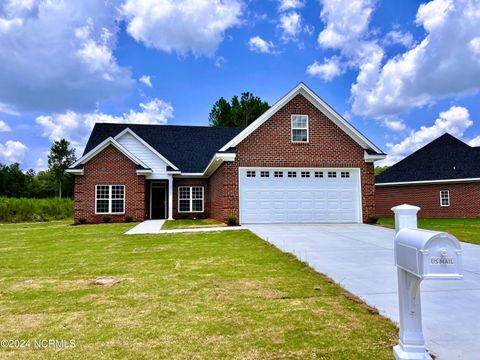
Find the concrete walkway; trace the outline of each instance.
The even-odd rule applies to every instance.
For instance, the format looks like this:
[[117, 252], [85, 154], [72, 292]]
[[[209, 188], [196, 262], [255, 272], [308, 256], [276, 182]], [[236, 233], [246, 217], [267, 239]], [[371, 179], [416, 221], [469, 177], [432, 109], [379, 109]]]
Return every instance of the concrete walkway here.
[[[393, 247], [394, 231], [380, 227], [356, 224], [340, 225], [252, 225], [244, 226], [283, 251], [292, 253], [300, 259], [309, 263], [315, 270], [328, 276], [347, 290], [357, 295], [370, 305], [375, 307], [384, 315], [398, 323], [398, 304], [396, 268], [393, 263]], [[426, 280], [422, 282], [422, 307], [424, 332], [427, 348], [441, 360], [461, 359], [466, 360], [480, 359], [480, 246], [462, 243], [463, 251], [464, 279], [456, 281]]]
[[175, 233], [198, 232], [203, 232], [224, 231], [239, 230], [244, 229], [240, 226], [232, 226], [212, 227], [192, 228], [163, 230], [161, 229], [165, 221], [166, 220], [146, 220], [129, 230], [125, 233], [126, 235], [141, 234], [168, 234]]

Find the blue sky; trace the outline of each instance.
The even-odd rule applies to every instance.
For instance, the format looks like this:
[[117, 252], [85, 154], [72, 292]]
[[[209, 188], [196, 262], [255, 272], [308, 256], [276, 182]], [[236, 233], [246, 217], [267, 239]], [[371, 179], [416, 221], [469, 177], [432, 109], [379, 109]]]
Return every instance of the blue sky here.
[[480, 0], [387, 1], [363, 0], [250, 0], [108, 0], [103, 1], [65, 0], [5, 0], [0, 3], [0, 163], [20, 162], [23, 168], [40, 170], [46, 168], [46, 155], [53, 139], [67, 138], [76, 148], [79, 156], [95, 121], [166, 124], [208, 125], [208, 114], [214, 102], [221, 96], [229, 98], [244, 91], [250, 91], [272, 104], [301, 80], [390, 155], [383, 164], [394, 163], [445, 132], [449, 132], [474, 146], [480, 146], [480, 111], [479, 107], [480, 69]]

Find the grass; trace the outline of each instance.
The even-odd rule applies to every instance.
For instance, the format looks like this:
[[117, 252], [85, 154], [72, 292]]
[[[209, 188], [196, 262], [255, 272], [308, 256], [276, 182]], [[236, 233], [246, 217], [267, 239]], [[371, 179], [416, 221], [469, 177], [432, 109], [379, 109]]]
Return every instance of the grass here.
[[[473, 219], [453, 218], [449, 219], [431, 218], [418, 218], [418, 227], [431, 230], [448, 232], [452, 234], [462, 241], [480, 245], [480, 219]], [[394, 228], [395, 226], [393, 217], [383, 217], [379, 219], [378, 223], [383, 226]]]
[[166, 220], [161, 229], [177, 229], [194, 228], [209, 227], [226, 226], [225, 223], [219, 221], [214, 219], [180, 219], [176, 220]]
[[[0, 349], [0, 358], [42, 359], [46, 358], [93, 359], [161, 359], [392, 359], [392, 346], [398, 341], [396, 326], [325, 277], [315, 272], [292, 256], [281, 252], [246, 230], [231, 232], [191, 233], [159, 235], [123, 235], [133, 224], [108, 224], [69, 226], [70, 221], [46, 223], [0, 225], [0, 339], [56, 339], [75, 340], [75, 349]], [[123, 281], [114, 287], [95, 286], [90, 282], [100, 276], [113, 276]]]
[[35, 199], [31, 198], [14, 198], [0, 197], [0, 222], [25, 222], [40, 221], [59, 220], [73, 217], [74, 203], [73, 199], [67, 198], [60, 199], [56, 198]]

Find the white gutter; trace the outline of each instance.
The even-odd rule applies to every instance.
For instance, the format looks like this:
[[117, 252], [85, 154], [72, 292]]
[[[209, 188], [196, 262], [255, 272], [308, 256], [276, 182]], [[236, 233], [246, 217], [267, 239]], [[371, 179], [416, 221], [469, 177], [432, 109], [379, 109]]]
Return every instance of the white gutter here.
[[466, 178], [462, 179], [452, 179], [432, 180], [418, 181], [400, 182], [380, 183], [376, 183], [375, 186], [380, 186], [378, 187], [386, 186], [417, 185], [439, 184], [448, 183], [455, 183], [476, 182], [480, 182], [480, 178]]

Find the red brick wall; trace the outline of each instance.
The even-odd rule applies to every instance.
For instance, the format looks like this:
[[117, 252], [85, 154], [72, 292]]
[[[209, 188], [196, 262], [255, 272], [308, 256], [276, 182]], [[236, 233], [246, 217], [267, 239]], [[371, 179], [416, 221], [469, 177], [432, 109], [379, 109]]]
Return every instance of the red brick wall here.
[[224, 222], [224, 218], [227, 216], [224, 207], [224, 170], [225, 163], [220, 166], [210, 178], [209, 180], [210, 194], [210, 217]]
[[[393, 212], [390, 209], [394, 206], [406, 203], [420, 207], [419, 217], [430, 218], [444, 218], [465, 217], [469, 218], [480, 217], [480, 183], [463, 183], [461, 184], [410, 185], [408, 186], [390, 186], [386, 187], [380, 186], [376, 186], [376, 199], [377, 213], [382, 216], [393, 216]], [[440, 190], [450, 190], [450, 207], [444, 207], [440, 206]]]
[[[173, 185], [173, 219], [179, 219], [183, 215], [187, 215], [188, 218], [192, 218], [202, 216], [205, 218], [210, 217], [210, 188], [208, 179], [200, 178], [174, 178]], [[204, 186], [204, 213], [178, 213], [178, 186]]]
[[85, 164], [84, 173], [83, 177], [79, 175], [75, 176], [75, 210], [74, 217], [76, 223], [80, 217], [84, 217], [89, 223], [103, 222], [103, 215], [95, 215], [95, 185], [125, 185], [125, 214], [119, 215], [111, 215], [113, 222], [123, 222], [126, 215], [131, 215], [136, 220], [140, 221], [144, 219], [145, 215], [145, 176], [140, 176], [136, 174], [136, 165], [113, 146], [110, 145], [105, 149]]
[[[215, 210], [212, 214], [219, 219], [231, 214], [239, 216], [238, 184], [238, 167], [253, 166], [278, 167], [331, 167], [360, 168], [361, 173], [362, 189], [363, 221], [367, 220], [369, 216], [375, 214], [374, 164], [364, 162], [364, 149], [353, 140], [305, 98], [301, 95], [298, 95], [293, 99], [237, 146], [237, 156], [235, 162], [226, 162], [220, 170], [223, 172], [223, 190], [224, 196], [223, 203], [216, 200]], [[291, 114], [305, 114], [309, 116], [309, 143], [291, 143]], [[213, 181], [218, 184], [221, 180], [219, 174]], [[220, 213], [219, 207], [224, 208]], [[219, 196], [215, 194], [215, 200]]]

